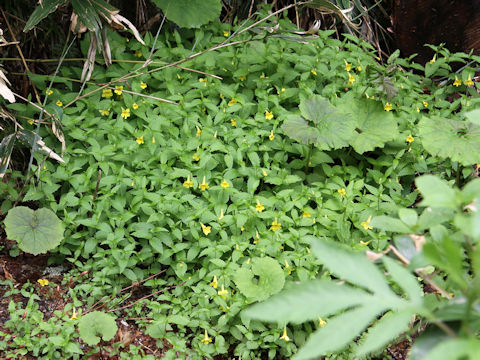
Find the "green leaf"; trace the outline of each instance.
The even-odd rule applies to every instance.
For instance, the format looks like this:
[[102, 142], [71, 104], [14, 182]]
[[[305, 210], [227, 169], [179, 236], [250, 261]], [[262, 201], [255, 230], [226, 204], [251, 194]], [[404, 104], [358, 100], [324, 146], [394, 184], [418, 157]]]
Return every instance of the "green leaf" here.
[[401, 208], [398, 212], [399, 217], [401, 221], [411, 227], [415, 226], [417, 223], [418, 219], [418, 215], [416, 211], [412, 209], [409, 209]]
[[42, 208], [35, 211], [27, 207], [20, 206], [9, 210], [4, 222], [7, 235], [9, 239], [17, 241], [21, 250], [36, 255], [46, 252], [58, 246], [63, 238], [64, 229], [61, 221], [51, 210]]
[[478, 359], [478, 354], [480, 354], [480, 340], [473, 338], [467, 339], [461, 338], [456, 339], [451, 339], [440, 343], [421, 360], [454, 360], [463, 359], [467, 358], [471, 360], [475, 360]]
[[234, 281], [240, 292], [248, 298], [257, 301], [263, 300], [278, 292], [283, 288], [285, 280], [283, 270], [276, 260], [268, 257], [252, 259], [251, 267], [244, 266], [238, 270], [234, 277]]
[[312, 98], [301, 101], [299, 107], [301, 113], [303, 117], [311, 121], [316, 125], [317, 125], [327, 116], [336, 112], [336, 109], [332, 106], [328, 100], [320, 96], [317, 95]]
[[432, 155], [450, 159], [459, 162], [464, 166], [475, 164], [480, 162], [480, 125], [469, 122], [438, 117], [427, 118], [423, 117], [419, 123], [419, 133], [421, 137], [424, 148]]
[[392, 278], [402, 289], [408, 297], [410, 301], [410, 303], [416, 306], [420, 306], [422, 303], [422, 297], [423, 293], [421, 288], [418, 282], [414, 276], [406, 269], [397, 263], [393, 260], [387, 257], [383, 257], [383, 261], [387, 270]]
[[409, 311], [395, 313], [390, 311], [388, 312], [370, 328], [361, 341], [360, 339], [360, 344], [355, 351], [357, 356], [361, 357], [370, 353], [373, 353], [381, 349], [400, 334], [408, 329], [410, 321], [412, 317], [412, 313]]
[[365, 152], [374, 150], [377, 147], [383, 147], [386, 142], [394, 139], [398, 135], [397, 122], [393, 114], [384, 110], [380, 102], [368, 100], [345, 100], [342, 104], [341, 108], [345, 108], [357, 122], [357, 127], [350, 142], [354, 149], [361, 154]]
[[465, 116], [467, 120], [473, 124], [480, 125], [480, 109], [476, 109], [465, 113]]
[[285, 133], [291, 138], [296, 140], [303, 144], [317, 143], [320, 137], [317, 129], [309, 125], [309, 123], [300, 116], [289, 116], [287, 120], [283, 123], [282, 128]]
[[69, 0], [44, 0], [41, 5], [37, 6], [27, 21], [23, 31], [26, 32], [30, 30], [42, 20], [57, 9], [57, 7], [67, 2]]
[[302, 360], [317, 359], [320, 355], [324, 355], [341, 350], [356, 338], [364, 329], [368, 327], [369, 323], [376, 318], [379, 309], [375, 306], [368, 306], [367, 306], [348, 311], [329, 320], [325, 326], [320, 328], [313, 333], [302, 348], [292, 357], [292, 360]]
[[387, 231], [401, 233], [411, 233], [411, 229], [400, 220], [390, 217], [381, 215], [381, 216], [374, 217], [370, 223], [370, 225], [376, 228], [381, 229]]
[[161, 9], [167, 18], [169, 20], [176, 23], [179, 27], [193, 28], [197, 28], [215, 19], [220, 15], [221, 7], [221, 0], [204, 0], [200, 1], [192, 0], [152, 0], [154, 4]]
[[117, 331], [117, 327], [114, 316], [98, 311], [94, 311], [89, 313], [82, 317], [79, 321], [78, 328], [80, 336], [84, 342], [88, 345], [92, 346], [97, 344], [101, 341], [99, 335], [104, 341], [108, 341], [112, 339], [115, 335]]
[[419, 205], [426, 206], [437, 207], [456, 208], [457, 203], [456, 198], [455, 190], [451, 188], [446, 181], [442, 180], [435, 176], [431, 175], [424, 175], [416, 178], [415, 182], [423, 197], [423, 201]]
[[295, 284], [281, 292], [273, 296], [266, 302], [256, 304], [244, 311], [244, 315], [258, 320], [285, 323], [290, 322], [299, 323], [311, 320], [315, 320], [319, 317], [326, 317], [337, 313], [342, 310], [363, 304], [367, 304], [371, 299], [371, 295], [365, 291], [346, 285], [339, 285], [330, 281], [322, 280], [317, 280], [299, 284]]
[[333, 274], [358, 286], [361, 286], [373, 292], [377, 292], [389, 296], [394, 296], [382, 274], [375, 265], [368, 260], [364, 253], [356, 253], [344, 249], [324, 241], [320, 241], [312, 236], [307, 236], [306, 240], [311, 243], [313, 252], [316, 256]]

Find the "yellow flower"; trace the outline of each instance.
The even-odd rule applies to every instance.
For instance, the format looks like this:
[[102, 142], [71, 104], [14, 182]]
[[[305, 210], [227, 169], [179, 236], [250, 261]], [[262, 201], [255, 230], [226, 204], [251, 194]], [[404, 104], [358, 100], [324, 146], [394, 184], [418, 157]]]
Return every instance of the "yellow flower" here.
[[265, 208], [259, 201], [257, 198], [256, 209], [257, 212], [262, 212]]
[[122, 94], [123, 86], [115, 86], [115, 91], [114, 89], [115, 94], [120, 95]]
[[133, 103], [132, 106], [132, 107], [134, 110], [138, 109], [139, 105], [137, 103]]
[[222, 100], [224, 99], [224, 95], [220, 93], [219, 96]]
[[30, 125], [33, 125], [34, 121], [33, 119], [29, 119], [28, 122]]
[[266, 176], [267, 178], [268, 174], [263, 168], [262, 170], [262, 174], [265, 178]]
[[156, 140], [155, 142], [155, 137], [152, 137], [152, 144], [155, 144]]
[[224, 285], [222, 285], [221, 288], [222, 289], [217, 292], [219, 294], [217, 295], [223, 296], [228, 295], [228, 290], [224, 289]]
[[422, 101], [422, 103], [424, 107], [428, 107], [428, 102], [426, 101]]
[[202, 184], [199, 184], [199, 189], [200, 187], [201, 191], [204, 191], [209, 188], [209, 186], [207, 182], [206, 183], [206, 178], [204, 175]]
[[219, 221], [223, 219], [224, 215], [224, 212], [222, 208], [221, 211], [220, 215], [218, 219]]
[[199, 82], [207, 83], [209, 81], [205, 78], [199, 78]]
[[60, 107], [64, 105], [63, 104], [60, 100], [57, 100], [56, 105]]
[[326, 321], [324, 320], [320, 317], [318, 318], [319, 326], [320, 327], [324, 327], [326, 325]]
[[248, 265], [249, 263], [250, 265], [251, 260], [249, 257], [246, 262], [244, 263]]
[[128, 108], [126, 109], [122, 108], [121, 117], [125, 119], [128, 119], [126, 118], [130, 117], [130, 109]]
[[71, 320], [76, 320], [78, 319], [77, 315], [78, 315], [75, 308], [74, 307], [72, 315], [70, 319]]
[[459, 77], [455, 76], [455, 82], [454, 80], [453, 85], [457, 87], [461, 85], [462, 83], [462, 81], [457, 78]]
[[268, 121], [269, 120], [273, 119], [274, 115], [273, 116], [273, 112], [271, 112], [265, 111], [265, 117]]
[[365, 221], [361, 223], [361, 227], [362, 225], [364, 229], [367, 230], [373, 229], [373, 228], [370, 224], [369, 226], [372, 217], [370, 215], [369, 218]]
[[142, 81], [141, 80], [140, 87], [143, 89], [147, 88], [147, 84]]
[[267, 78], [263, 72], [262, 73], [260, 76], [261, 79]]
[[223, 33], [224, 37], [229, 37], [229, 32], [228, 31], [224, 31]]
[[109, 89], [103, 89], [102, 92], [102, 97], [105, 98], [109, 98], [113, 96], [112, 90], [108, 88]]
[[231, 124], [234, 128], [235, 127], [237, 126], [237, 122], [236, 119], [231, 119]]
[[474, 83], [471, 78], [471, 75], [469, 75], [467, 80], [465, 81], [464, 82], [465, 85], [469, 86], [469, 87], [474, 85]]
[[388, 112], [392, 110], [392, 108], [393, 108], [391, 104], [387, 102], [384, 107], [384, 110]]
[[352, 67], [352, 64], [347, 62], [348, 61], [344, 60], [345, 65], [345, 69], [348, 73], [351, 69]]
[[271, 226], [270, 229], [275, 232], [276, 231], [281, 229], [281, 223], [278, 222], [276, 217], [274, 221], [273, 221]]
[[341, 188], [337, 189], [337, 191], [341, 196], [345, 196], [346, 194], [346, 192], [345, 188]]
[[142, 57], [142, 52], [140, 50], [136, 50], [134, 55], [136, 56], [134, 57]]
[[207, 236], [211, 231], [211, 226], [205, 226], [204, 224], [200, 223], [203, 233]]
[[139, 145], [144, 144], [144, 140], [143, 135], [141, 137], [137, 137], [136, 140], [136, 141]]
[[197, 137], [201, 136], [202, 132], [202, 130], [197, 126], [196, 125], [197, 132], [196, 130], [196, 135]]
[[236, 104], [238, 101], [234, 98], [233, 98], [229, 101], [228, 106], [232, 106]]
[[303, 215], [304, 219], [306, 217], [311, 217], [311, 215], [308, 211], [304, 211]]
[[280, 340], [284, 340], [286, 342], [290, 341], [290, 339], [287, 334], [286, 326], [285, 326], [283, 331], [283, 335], [280, 338]]
[[414, 137], [413, 139], [412, 135], [410, 135], [406, 138], [406, 142], [410, 143], [414, 141]]
[[417, 113], [421, 112], [420, 111], [419, 107], [417, 107], [416, 110]]
[[42, 287], [48, 285], [49, 283], [50, 282], [46, 279], [38, 279], [37, 281]]
[[47, 90], [45, 91], [47, 95], [49, 95], [53, 94], [53, 91], [51, 90]]
[[436, 53], [433, 58], [429, 61], [430, 64], [434, 64], [436, 61]]
[[216, 130], [213, 136], [216, 140], [217, 137], [217, 132]]
[[285, 88], [281, 88], [280, 90], [277, 90], [277, 94], [279, 95], [284, 92], [285, 92]]
[[358, 72], [362, 71], [362, 66], [360, 65], [358, 65], [356, 69], [358, 70], [356, 71], [360, 71]]
[[187, 178], [184, 182], [183, 185], [183, 186], [187, 188], [189, 188], [193, 186], [193, 181], [191, 181], [190, 176], [189, 174]]
[[200, 154], [195, 153], [195, 154], [192, 155], [192, 157], [195, 161], [199, 161], [200, 159]]
[[242, 75], [243, 76], [239, 76], [239, 80], [244, 81], [246, 80], [246, 76]]
[[287, 260], [285, 260], [285, 269], [291, 268], [290, 267], [290, 266]]
[[217, 276], [215, 275], [212, 282], [209, 285], [215, 288], [215, 290], [218, 286]]
[[132, 181], [131, 185], [133, 188], [135, 184], [134, 181]]
[[204, 338], [200, 341], [207, 345], [212, 342], [212, 338], [210, 337], [209, 336], [207, 331], [205, 328], [205, 331]]
[[[177, 79], [181, 80], [180, 79], [182, 78], [180, 74], [177, 74]], [[181, 100], [180, 99], [180, 101], [181, 101]]]
[[227, 188], [231, 185], [224, 179], [222, 183], [219, 185], [223, 188]]
[[316, 76], [317, 74], [317, 72], [316, 71], [312, 69], [311, 72], [312, 74]]
[[269, 138], [272, 142], [275, 138], [275, 136], [272, 129], [269, 136]]
[[109, 114], [109, 110], [107, 109], [105, 110], [99, 110], [100, 114], [103, 116], [108, 116]]
[[355, 78], [352, 74], [348, 74], [349, 76], [348, 83], [349, 85], [353, 85], [354, 81], [355, 83]]

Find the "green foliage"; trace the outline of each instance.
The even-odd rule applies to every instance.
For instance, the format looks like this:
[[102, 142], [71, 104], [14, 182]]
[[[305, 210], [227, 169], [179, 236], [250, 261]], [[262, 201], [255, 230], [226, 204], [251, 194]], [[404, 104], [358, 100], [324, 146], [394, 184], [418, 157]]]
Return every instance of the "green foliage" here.
[[380, 349], [408, 328], [411, 316], [422, 306], [421, 288], [413, 276], [405, 269], [390, 259], [384, 257], [384, 264], [393, 281], [398, 284], [407, 296], [408, 300], [403, 298], [392, 291], [387, 280], [381, 272], [363, 255], [344, 250], [334, 245], [311, 238], [312, 249], [321, 262], [336, 276], [347, 281], [352, 285], [339, 284], [335, 281], [322, 280], [294, 286], [263, 303], [255, 305], [245, 311], [245, 315], [255, 319], [282, 322], [294, 321], [298, 322], [329, 317], [326, 325], [315, 331], [293, 359], [312, 359], [342, 350], [357, 337], [380, 315], [384, 314], [368, 331], [362, 338], [355, 351], [357, 356], [362, 356]]
[[234, 281], [241, 293], [247, 297], [255, 301], [261, 301], [278, 292], [284, 287], [285, 278], [282, 269], [276, 260], [268, 257], [263, 258], [253, 258], [251, 268], [244, 265], [237, 272], [234, 278]]
[[465, 121], [435, 117], [423, 117], [419, 123], [419, 133], [422, 138], [422, 143], [425, 148], [430, 154], [444, 158], [449, 158], [453, 161], [459, 162], [464, 165], [471, 165], [480, 162], [480, 125]]
[[[303, 117], [292, 115], [283, 123], [282, 128], [288, 136], [304, 144], [313, 144], [323, 150], [338, 149], [350, 145], [360, 154], [373, 150], [377, 147], [383, 147], [387, 141], [393, 140], [398, 136], [397, 123], [392, 114], [384, 111], [382, 105], [376, 102], [355, 99], [350, 96], [339, 98], [337, 107], [332, 106], [328, 101], [319, 95], [309, 99], [301, 101], [299, 108]], [[313, 122], [313, 126], [308, 123]]]
[[64, 4], [69, 0], [43, 0], [39, 6], [37, 6], [26, 23], [23, 31], [28, 31], [30, 30], [51, 13], [55, 11], [59, 6]]
[[160, 8], [168, 19], [181, 27], [192, 28], [197, 28], [217, 18], [220, 14], [222, 5], [220, 0], [206, 0], [202, 1], [188, 0], [152, 0], [152, 2]]
[[100, 343], [100, 338], [105, 341], [112, 339], [115, 335], [117, 331], [117, 327], [114, 316], [98, 311], [93, 311], [81, 317], [78, 324], [78, 328], [80, 336], [85, 343], [91, 346]]
[[9, 210], [4, 222], [5, 226], [5, 230], [9, 239], [17, 241], [21, 250], [36, 255], [46, 252], [53, 249], [58, 246], [63, 238], [64, 227], [61, 221], [51, 210], [44, 208], [39, 209], [35, 211], [23, 206], [19, 206]]

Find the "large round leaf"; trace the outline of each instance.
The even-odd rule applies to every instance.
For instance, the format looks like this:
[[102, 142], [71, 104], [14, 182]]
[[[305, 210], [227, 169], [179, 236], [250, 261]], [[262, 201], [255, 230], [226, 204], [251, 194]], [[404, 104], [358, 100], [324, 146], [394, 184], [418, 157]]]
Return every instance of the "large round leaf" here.
[[111, 340], [115, 335], [117, 331], [117, 327], [114, 316], [98, 311], [94, 311], [84, 316], [80, 319], [78, 327], [80, 335], [83, 341], [88, 345], [92, 346], [98, 344], [100, 341], [100, 337], [96, 335], [100, 335], [104, 341]]
[[34, 255], [45, 253], [59, 245], [63, 237], [64, 229], [62, 223], [52, 211], [48, 209], [42, 208], [35, 211], [27, 207], [20, 206], [9, 210], [4, 222], [7, 236], [9, 239], [17, 241], [21, 250]]
[[465, 166], [480, 163], [480, 126], [470, 122], [443, 118], [439, 117], [430, 117], [432, 118], [423, 117], [419, 124], [419, 133], [421, 137], [424, 148], [432, 155], [444, 158], [449, 158], [453, 161], [457, 161]]
[[345, 102], [342, 107], [346, 109], [357, 122], [357, 126], [350, 143], [356, 151], [361, 154], [365, 152], [374, 150], [377, 147], [383, 147], [387, 141], [393, 140], [398, 134], [397, 123], [393, 114], [385, 111], [379, 102], [367, 100], [351, 100]]
[[281, 267], [276, 260], [268, 257], [253, 259], [251, 268], [246, 266], [239, 269], [236, 274], [234, 280], [240, 292], [248, 298], [258, 301], [264, 300], [278, 292], [283, 288], [285, 280], [284, 274]]
[[164, 13], [167, 18], [181, 27], [192, 28], [196, 28], [213, 20], [220, 15], [221, 7], [221, 0], [152, 0], [154, 4], [158, 6]]

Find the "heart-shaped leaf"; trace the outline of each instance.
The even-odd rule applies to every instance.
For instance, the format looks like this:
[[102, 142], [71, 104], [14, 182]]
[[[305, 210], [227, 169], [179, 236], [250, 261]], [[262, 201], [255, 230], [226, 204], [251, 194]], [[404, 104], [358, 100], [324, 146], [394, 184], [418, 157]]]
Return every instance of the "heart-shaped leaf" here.
[[251, 268], [245, 266], [239, 269], [236, 274], [234, 280], [240, 292], [247, 297], [257, 301], [263, 300], [278, 292], [283, 288], [285, 280], [284, 274], [281, 267], [276, 260], [268, 257], [253, 259]]
[[111, 340], [115, 335], [117, 331], [117, 327], [114, 316], [98, 311], [94, 311], [84, 316], [80, 319], [78, 327], [80, 335], [83, 341], [87, 344], [91, 346], [98, 344], [100, 341], [100, 337], [96, 335], [100, 335], [104, 341]]
[[4, 222], [7, 235], [9, 239], [17, 241], [21, 250], [34, 255], [45, 253], [59, 245], [63, 237], [64, 228], [59, 218], [49, 209], [42, 208], [35, 211], [27, 207], [20, 206], [9, 210]]
[[215, 19], [219, 16], [221, 9], [221, 0], [204, 0], [200, 1], [188, 0], [152, 0], [154, 4], [158, 6], [169, 20], [175, 22], [179, 27], [193, 28], [197, 28]]

